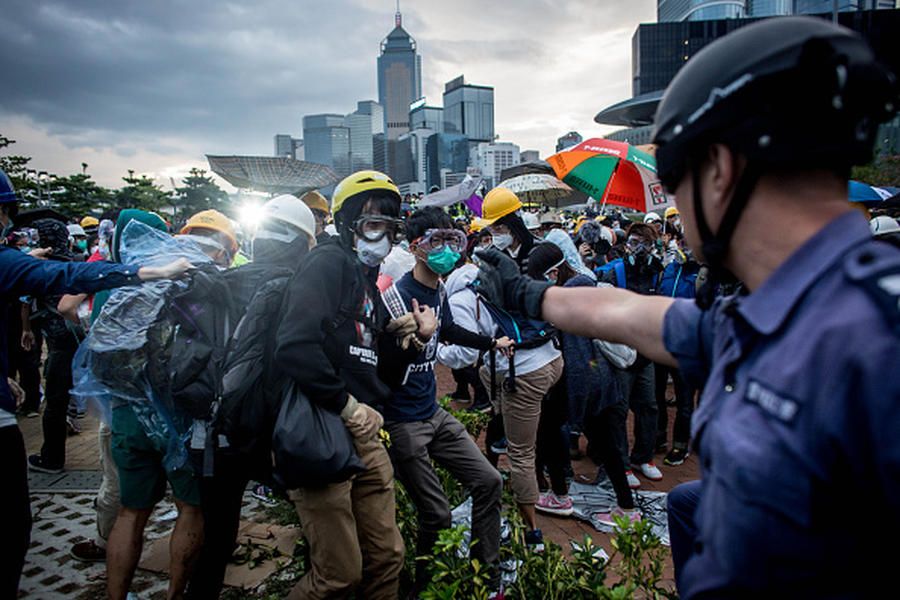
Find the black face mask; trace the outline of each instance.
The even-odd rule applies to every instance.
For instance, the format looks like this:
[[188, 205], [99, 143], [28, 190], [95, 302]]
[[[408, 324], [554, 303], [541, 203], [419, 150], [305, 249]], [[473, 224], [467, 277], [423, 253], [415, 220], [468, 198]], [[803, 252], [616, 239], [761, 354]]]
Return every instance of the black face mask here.
[[256, 239], [253, 243], [253, 263], [258, 264], [266, 264], [282, 266], [293, 269], [297, 267], [302, 259], [309, 252], [307, 239], [305, 235], [300, 235], [292, 243], [286, 243], [275, 240], [263, 239]]

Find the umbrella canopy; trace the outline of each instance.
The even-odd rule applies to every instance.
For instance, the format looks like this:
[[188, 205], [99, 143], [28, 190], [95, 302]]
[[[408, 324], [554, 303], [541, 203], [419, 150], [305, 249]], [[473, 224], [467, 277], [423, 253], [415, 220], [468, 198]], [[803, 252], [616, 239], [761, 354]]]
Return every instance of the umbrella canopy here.
[[848, 183], [848, 197], [850, 202], [856, 202], [866, 204], [878, 204], [892, 197], [896, 194], [889, 188], [876, 187], [851, 179]]
[[558, 179], [553, 175], [547, 174], [531, 173], [516, 176], [501, 182], [496, 186], [506, 188], [515, 193], [524, 204], [543, 204], [556, 207], [561, 199], [569, 197], [573, 194], [572, 188]]
[[522, 163], [503, 169], [500, 174], [500, 180], [506, 180], [521, 175], [533, 173], [554, 175], [553, 169], [548, 162], [541, 160]]
[[602, 203], [620, 206], [642, 212], [648, 212], [674, 205], [674, 200], [666, 195], [656, 173], [656, 162], [653, 156], [626, 143], [593, 138], [547, 158], [558, 178], [572, 187], [585, 193]]
[[250, 189], [277, 194], [288, 194], [301, 195], [306, 192], [326, 187], [339, 181], [339, 177], [329, 166], [282, 157], [250, 156], [220, 156], [206, 155], [212, 171], [237, 188]]
[[459, 203], [465, 202], [471, 198], [481, 184], [482, 180], [481, 176], [466, 175], [463, 181], [456, 185], [432, 193], [425, 196], [418, 204], [419, 207], [435, 206], [444, 207]]

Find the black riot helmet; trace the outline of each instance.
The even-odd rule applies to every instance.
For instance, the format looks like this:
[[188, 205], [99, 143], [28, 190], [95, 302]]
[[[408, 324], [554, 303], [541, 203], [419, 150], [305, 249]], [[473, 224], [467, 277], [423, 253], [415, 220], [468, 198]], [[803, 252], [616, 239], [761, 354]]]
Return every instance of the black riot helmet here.
[[[870, 161], [878, 124], [891, 118], [898, 106], [898, 90], [894, 74], [877, 62], [867, 42], [853, 31], [816, 17], [785, 17], [768, 19], [742, 28], [705, 47], [681, 69], [666, 90], [656, 113], [654, 137], [658, 174], [670, 192], [692, 171], [695, 181], [693, 202], [703, 253], [713, 272], [724, 272], [723, 261], [739, 217], [761, 174], [823, 168], [848, 176], [850, 167]], [[717, 233], [712, 233], [703, 215], [696, 164], [712, 143], [722, 143], [747, 159], [747, 165], [735, 188], [735, 192]]]

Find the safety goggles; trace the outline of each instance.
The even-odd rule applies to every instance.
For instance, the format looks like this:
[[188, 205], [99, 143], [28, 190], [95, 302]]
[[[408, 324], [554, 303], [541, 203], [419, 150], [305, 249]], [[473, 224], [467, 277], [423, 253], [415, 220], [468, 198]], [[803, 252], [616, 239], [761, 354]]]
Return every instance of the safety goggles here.
[[392, 241], [396, 242], [401, 238], [405, 230], [404, 224], [402, 220], [390, 217], [369, 215], [371, 216], [363, 216], [353, 222], [353, 230], [360, 237], [368, 241], [373, 242], [379, 241], [386, 236], [390, 237]]
[[455, 229], [427, 229], [424, 235], [414, 240], [413, 243], [426, 252], [437, 250], [447, 247], [453, 252], [462, 253], [465, 249], [467, 245], [467, 239], [464, 233]]
[[626, 242], [627, 248], [633, 252], [637, 252], [641, 250], [649, 250], [650, 246], [643, 240], [636, 237], [629, 237]]

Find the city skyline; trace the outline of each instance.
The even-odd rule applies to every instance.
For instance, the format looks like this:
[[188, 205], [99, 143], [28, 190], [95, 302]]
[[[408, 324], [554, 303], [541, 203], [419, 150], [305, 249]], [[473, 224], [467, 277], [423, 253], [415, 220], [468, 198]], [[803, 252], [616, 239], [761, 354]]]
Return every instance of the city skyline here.
[[[0, 108], [0, 133], [20, 142], [8, 151], [33, 156], [35, 167], [63, 174], [79, 171], [82, 160], [100, 184], [118, 185], [127, 168], [151, 174], [168, 187], [168, 176], [181, 177], [191, 166], [205, 166], [204, 153], [271, 155], [273, 134], [286, 133], [299, 138], [302, 115], [349, 111], [361, 99], [378, 99], [375, 65], [380, 43], [390, 31], [395, 5], [390, 1], [374, 10], [372, 4], [343, 0], [311, 12], [292, 3], [269, 0], [249, 8], [201, 1], [183, 9], [197, 14], [177, 15], [153, 4], [89, 2], [73, 7], [43, 1], [13, 1], [6, 13], [11, 26], [22, 34], [1, 42], [3, 60], [14, 85]], [[423, 60], [422, 90], [431, 105], [438, 103], [445, 83], [462, 73], [472, 81], [496, 87], [496, 130], [501, 139], [550, 154], [559, 135], [574, 128], [589, 136], [613, 130], [592, 124], [597, 109], [629, 96], [630, 37], [639, 22], [655, 20], [655, 2], [643, 0], [625, 9], [616, 3], [564, 2], [549, 12], [540, 2], [523, 2], [513, 14], [501, 7], [465, 0], [450, 7], [436, 1], [402, 5], [403, 25], [416, 40]], [[53, 47], [28, 40], [54, 38]]]

